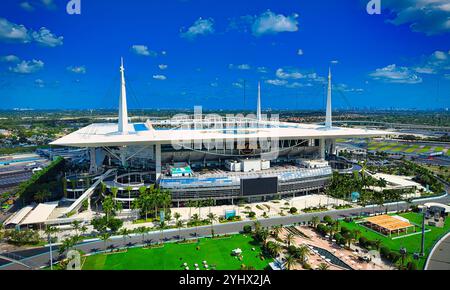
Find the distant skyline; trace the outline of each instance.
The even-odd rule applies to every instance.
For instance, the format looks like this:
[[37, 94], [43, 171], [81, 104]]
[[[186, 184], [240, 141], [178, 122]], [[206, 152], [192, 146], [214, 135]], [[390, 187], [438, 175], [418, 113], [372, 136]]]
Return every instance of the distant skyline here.
[[438, 109], [450, 107], [450, 7], [447, 0], [382, 0], [382, 15], [370, 15], [365, 11], [368, 0], [286, 1], [268, 1], [145, 0], [82, 1], [82, 15], [68, 15], [66, 11], [67, 0], [3, 0], [0, 6], [0, 109], [23, 108], [46, 109], [74, 109], [117, 108], [120, 90], [119, 75], [120, 57], [124, 57], [129, 109], [149, 108], [154, 109], [191, 109], [196, 105], [202, 105], [205, 110], [256, 109], [257, 81], [262, 83], [262, 108], [301, 110], [325, 109], [325, 94], [326, 78], [330, 65], [333, 73], [333, 107], [341, 109], [350, 108], [395, 108]]

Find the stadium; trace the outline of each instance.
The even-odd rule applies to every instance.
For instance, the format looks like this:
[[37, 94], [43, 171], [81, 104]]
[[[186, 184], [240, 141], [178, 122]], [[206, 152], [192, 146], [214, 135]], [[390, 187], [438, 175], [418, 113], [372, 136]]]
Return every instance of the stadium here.
[[[144, 123], [131, 123], [128, 118], [125, 70], [122, 62], [120, 69], [121, 77], [121, 91], [119, 101], [119, 114], [118, 123], [104, 123], [92, 124], [53, 142], [52, 145], [88, 149], [90, 162], [90, 174], [96, 176], [93, 188], [103, 182], [108, 190], [117, 190], [116, 199], [122, 203], [124, 209], [130, 209], [133, 201], [138, 196], [140, 188], [154, 186], [170, 191], [174, 205], [182, 206], [191, 200], [213, 200], [217, 203], [233, 203], [242, 199], [252, 202], [287, 196], [295, 196], [318, 192], [327, 184], [332, 174], [332, 168], [328, 160], [336, 154], [336, 138], [369, 138], [387, 136], [389, 132], [364, 129], [335, 127], [332, 123], [332, 86], [331, 69], [328, 78], [328, 89], [326, 113], [326, 120], [323, 125], [280, 122], [276, 116], [266, 116], [261, 113], [261, 88], [259, 84], [256, 114], [247, 116], [239, 115], [229, 116], [203, 115], [200, 108], [196, 107], [193, 115], [179, 115], [166, 120], [148, 121]], [[92, 193], [86, 188], [72, 191], [71, 199], [75, 201], [68, 212], [77, 208]]]

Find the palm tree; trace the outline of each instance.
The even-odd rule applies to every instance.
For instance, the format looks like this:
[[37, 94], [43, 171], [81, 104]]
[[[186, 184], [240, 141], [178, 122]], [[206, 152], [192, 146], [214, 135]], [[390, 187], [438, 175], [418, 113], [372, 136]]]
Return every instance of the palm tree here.
[[274, 258], [276, 258], [278, 256], [282, 249], [282, 246], [277, 242], [270, 242], [272, 243], [268, 243], [268, 249]]
[[292, 233], [288, 233], [286, 236], [286, 241], [289, 247], [295, 240], [295, 235]]
[[138, 233], [142, 235], [142, 242], [144, 245], [145, 241], [145, 235], [148, 231], [149, 230], [145, 227], [139, 227], [137, 230]]
[[307, 259], [310, 254], [310, 249], [305, 245], [301, 245], [301, 246], [297, 248], [297, 253], [299, 261], [303, 264], [305, 263]]
[[111, 236], [111, 234], [107, 232], [102, 232], [104, 233], [100, 234], [99, 238], [104, 242], [104, 246], [106, 252], [107, 250], [107, 243]]
[[319, 263], [318, 270], [327, 270], [329, 269], [329, 265], [325, 263], [321, 263], [320, 265]]
[[159, 223], [160, 235], [160, 242], [163, 243], [163, 231], [165, 227], [165, 223], [166, 222], [162, 221]]
[[293, 266], [294, 267], [297, 263], [295, 257], [290, 254], [285, 257], [284, 267], [285, 266], [287, 270], [291, 270]]
[[59, 230], [55, 227], [47, 226], [45, 230], [46, 235], [47, 233], [48, 239], [49, 247], [49, 251], [50, 267], [52, 271], [53, 269], [53, 260], [52, 239], [52, 235], [58, 232]]
[[177, 212], [174, 214], [174, 217], [176, 221], [177, 224], [180, 218], [181, 218], [181, 214]]
[[77, 236], [79, 233], [80, 228], [81, 230], [81, 222], [76, 220], [72, 222], [72, 227], [75, 231]]
[[317, 226], [320, 222], [320, 218], [318, 216], [314, 216], [311, 218], [311, 222], [314, 228], [318, 227]]
[[[114, 201], [116, 202], [119, 189], [117, 187], [113, 187], [109, 190], [111, 190], [113, 197]], [[106, 189], [105, 190], [106, 192]]]
[[109, 221], [109, 216], [113, 214], [115, 206], [111, 196], [106, 196], [102, 204], [102, 208], [106, 215], [107, 221]]
[[273, 227], [272, 230], [272, 234], [275, 239], [278, 239], [279, 238], [279, 234], [280, 234], [282, 230], [282, 226], [281, 225], [277, 225]]
[[184, 225], [184, 222], [181, 220], [177, 220], [176, 223], [176, 227], [178, 228], [179, 232], [179, 238], [181, 238], [181, 229]]
[[255, 221], [253, 224], [253, 225], [255, 232], [256, 233], [260, 231], [261, 227], [261, 223], [259, 221]]
[[216, 222], [217, 218], [217, 217], [214, 213], [210, 212], [207, 216], [208, 219], [211, 225], [211, 233], [213, 238], [214, 236], [214, 230], [213, 225], [215, 220]]
[[128, 203], [129, 207], [127, 208], [131, 209], [131, 191], [134, 189], [130, 186], [127, 186], [125, 190], [128, 192]]
[[122, 236], [123, 237], [123, 241], [125, 247], [126, 246], [126, 242], [127, 238], [129, 238], [131, 233], [132, 232], [125, 228], [123, 228], [119, 230], [118, 234]]

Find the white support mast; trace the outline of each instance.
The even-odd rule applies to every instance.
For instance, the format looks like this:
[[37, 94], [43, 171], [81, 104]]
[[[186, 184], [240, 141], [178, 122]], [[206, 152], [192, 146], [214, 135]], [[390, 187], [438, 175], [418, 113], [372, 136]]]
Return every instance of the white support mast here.
[[258, 92], [257, 109], [257, 120], [260, 121], [262, 120], [261, 109], [261, 84], [262, 83], [258, 82]]
[[326, 116], [325, 127], [328, 128], [332, 128], [332, 81], [331, 68], [329, 68], [328, 85], [327, 101], [326, 110]]
[[126, 87], [124, 71], [125, 71], [123, 62], [123, 58], [121, 58], [121, 65], [120, 69], [121, 75], [121, 92], [119, 100], [119, 115], [118, 132], [123, 134], [127, 134], [128, 132], [128, 121], [127, 102]]

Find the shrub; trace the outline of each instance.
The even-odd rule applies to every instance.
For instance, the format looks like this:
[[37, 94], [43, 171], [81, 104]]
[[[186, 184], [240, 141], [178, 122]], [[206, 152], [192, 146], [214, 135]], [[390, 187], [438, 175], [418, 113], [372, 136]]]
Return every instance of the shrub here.
[[255, 217], [256, 215], [256, 213], [252, 211], [248, 213], [248, 217], [251, 218]]
[[290, 211], [291, 214], [296, 214], [298, 211], [299, 210], [295, 207], [291, 207], [289, 211]]
[[243, 228], [243, 232], [247, 234], [251, 233], [252, 231], [252, 227], [249, 225], [245, 225]]
[[334, 236], [335, 241], [336, 239], [336, 243], [341, 245], [345, 244], [345, 240], [343, 236], [339, 233], [337, 233]]
[[334, 223], [334, 221], [330, 216], [326, 215], [325, 217], [324, 215], [323, 221], [329, 225]]

